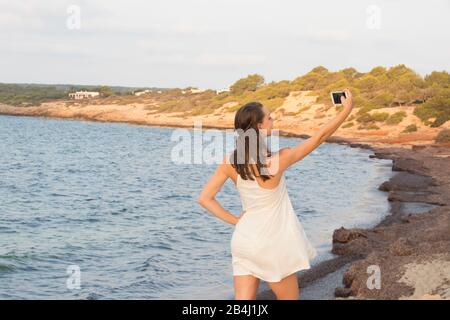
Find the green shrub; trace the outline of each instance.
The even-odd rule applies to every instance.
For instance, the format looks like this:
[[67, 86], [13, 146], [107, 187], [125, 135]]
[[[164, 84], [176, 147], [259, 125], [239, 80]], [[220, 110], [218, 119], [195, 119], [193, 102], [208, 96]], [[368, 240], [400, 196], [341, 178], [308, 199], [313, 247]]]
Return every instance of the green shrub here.
[[371, 114], [367, 113], [365, 113], [363, 114], [356, 119], [357, 122], [365, 124], [363, 123], [366, 123], [373, 122], [373, 118], [372, 118]]
[[353, 122], [349, 122], [345, 124], [341, 127], [344, 128], [348, 128], [353, 126], [355, 124]]
[[389, 118], [389, 113], [383, 112], [379, 113], [375, 113], [371, 114], [367, 113], [364, 113], [357, 118], [356, 121], [361, 123], [365, 124], [373, 122], [382, 122], [387, 121], [385, 120]]
[[273, 111], [279, 107], [284, 103], [284, 98], [277, 97], [279, 98], [276, 98], [268, 100], [262, 100], [261, 103], [268, 108], [269, 108], [269, 110]]
[[377, 113], [376, 111], [374, 114], [373, 112], [371, 116], [373, 120], [378, 122], [382, 122], [386, 121], [389, 117], [389, 113], [385, 112]]
[[369, 130], [378, 130], [380, 129], [377, 125], [373, 123], [370, 123], [366, 125], [361, 125], [357, 128], [360, 130], [362, 129]]
[[360, 108], [357, 113], [358, 115], [362, 115], [369, 112], [369, 111], [381, 108], [383, 108], [383, 106], [374, 104], [371, 102], [367, 101], [367, 102], [363, 104]]
[[395, 125], [401, 123], [403, 120], [407, 115], [408, 114], [404, 111], [398, 111], [389, 116], [389, 117], [386, 121], [387, 124], [390, 125]]
[[445, 123], [446, 122], [450, 120], [450, 115], [442, 113], [439, 113], [435, 120], [431, 125], [431, 127], [439, 127]]
[[416, 125], [415, 124], [411, 124], [406, 127], [405, 128], [402, 132], [404, 133], [408, 133], [415, 132], [418, 130]]
[[443, 89], [435, 96], [429, 99], [423, 104], [415, 108], [413, 113], [421, 119], [424, 123], [431, 118], [435, 118], [434, 122], [430, 124], [433, 127], [438, 127], [450, 119], [450, 89]]
[[450, 129], [442, 129], [435, 138], [435, 142], [440, 143], [446, 142], [450, 142]]

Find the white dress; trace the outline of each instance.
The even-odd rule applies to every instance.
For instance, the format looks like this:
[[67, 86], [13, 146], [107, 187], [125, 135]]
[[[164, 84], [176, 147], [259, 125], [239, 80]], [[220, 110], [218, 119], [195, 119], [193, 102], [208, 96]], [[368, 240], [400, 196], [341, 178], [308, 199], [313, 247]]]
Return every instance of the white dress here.
[[308, 240], [303, 228], [294, 211], [287, 190], [284, 172], [276, 189], [261, 188], [256, 180], [243, 180], [238, 173], [236, 186], [240, 194], [243, 208], [245, 212], [236, 225], [231, 240], [231, 248], [233, 275], [251, 275], [268, 282], [278, 282], [287, 276], [300, 270], [310, 268], [310, 259], [316, 258], [317, 252]]

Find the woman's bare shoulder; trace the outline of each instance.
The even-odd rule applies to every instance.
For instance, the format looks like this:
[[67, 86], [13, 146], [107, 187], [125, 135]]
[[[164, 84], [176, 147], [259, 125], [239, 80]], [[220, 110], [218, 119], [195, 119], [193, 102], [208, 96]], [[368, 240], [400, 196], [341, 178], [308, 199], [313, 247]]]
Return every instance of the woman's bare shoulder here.
[[280, 168], [283, 168], [280, 164], [286, 156], [291, 150], [291, 148], [290, 147], [280, 148], [277, 152], [272, 152], [272, 154], [270, 158], [268, 158], [268, 169], [270, 174], [272, 175], [281, 174]]

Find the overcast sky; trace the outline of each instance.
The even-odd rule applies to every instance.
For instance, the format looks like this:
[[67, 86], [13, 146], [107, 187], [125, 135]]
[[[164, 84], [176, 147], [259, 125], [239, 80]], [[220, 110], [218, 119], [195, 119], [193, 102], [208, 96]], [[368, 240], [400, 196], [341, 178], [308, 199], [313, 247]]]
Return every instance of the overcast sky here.
[[[264, 75], [266, 81], [292, 79], [321, 64], [333, 71], [351, 66], [365, 72], [378, 65], [390, 66], [404, 63], [423, 75], [433, 70], [450, 70], [450, 0], [346, 0], [342, 1], [324, 0], [305, 1], [291, 0], [129, 0], [68, 0], [0, 0], [0, 82], [94, 84], [136, 86], [221, 88], [248, 74], [257, 73]], [[76, 9], [80, 9], [79, 29]]]

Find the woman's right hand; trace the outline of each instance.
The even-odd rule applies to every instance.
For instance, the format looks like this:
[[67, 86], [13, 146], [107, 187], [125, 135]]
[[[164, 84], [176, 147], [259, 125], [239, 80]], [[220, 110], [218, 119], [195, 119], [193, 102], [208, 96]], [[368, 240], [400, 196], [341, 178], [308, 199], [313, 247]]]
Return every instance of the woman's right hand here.
[[345, 109], [346, 108], [347, 108], [351, 110], [353, 108], [353, 104], [352, 95], [349, 89], [345, 89], [344, 92], [346, 97], [341, 96], [341, 102]]

